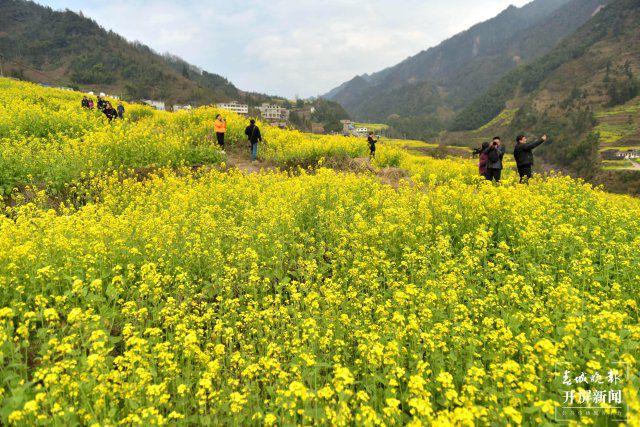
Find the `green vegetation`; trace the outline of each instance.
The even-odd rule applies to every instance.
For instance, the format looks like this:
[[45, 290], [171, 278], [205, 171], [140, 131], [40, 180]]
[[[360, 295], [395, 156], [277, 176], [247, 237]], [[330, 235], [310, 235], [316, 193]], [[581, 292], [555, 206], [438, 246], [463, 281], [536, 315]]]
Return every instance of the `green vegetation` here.
[[600, 111], [595, 114], [596, 118], [600, 119], [612, 116], [616, 116], [633, 115], [640, 113], [640, 101], [634, 101], [636, 102], [631, 102], [624, 105], [618, 106], [604, 110]]
[[518, 109], [506, 109], [502, 111], [502, 112], [489, 122], [477, 129], [477, 132], [481, 132], [498, 126], [506, 126], [504, 127], [510, 126], [513, 121]]
[[634, 163], [629, 160], [603, 160], [602, 165], [604, 170], [635, 170]]
[[[260, 146], [261, 161], [294, 166], [290, 172], [216, 166], [223, 153], [208, 139], [217, 110], [208, 108], [172, 113], [126, 105], [149, 113], [109, 123], [98, 112], [80, 109], [80, 94], [0, 78], [0, 169], [21, 172], [2, 184], [19, 185], [0, 205], [0, 423], [4, 426], [415, 426], [551, 426], [566, 390], [556, 366], [579, 372], [607, 371], [623, 361], [636, 374], [640, 342], [638, 272], [640, 261], [640, 199], [609, 194], [566, 176], [538, 176], [526, 185], [518, 184], [510, 165], [501, 184], [490, 183], [478, 175], [477, 160], [438, 160], [382, 145], [374, 162], [368, 160], [365, 139], [307, 134], [264, 126], [265, 141]], [[639, 379], [624, 373], [620, 387], [632, 427], [640, 422]], [[242, 140], [246, 118], [227, 113], [230, 147]], [[57, 163], [62, 192], [42, 191], [42, 173]], [[338, 159], [360, 167], [357, 173], [322, 166]], [[198, 156], [207, 150], [217, 158]]]
[[17, 0], [0, 0], [0, 52], [6, 59], [4, 63], [5, 72], [18, 78], [58, 85], [108, 91], [132, 100], [147, 99], [161, 99], [170, 104], [176, 103], [201, 105], [233, 99], [253, 104], [272, 101], [272, 97], [239, 91], [236, 87], [223, 77], [203, 71], [174, 56], [162, 56], [141, 44], [128, 42], [118, 35], [101, 27], [95, 22], [70, 11], [58, 12], [29, 1]]
[[600, 137], [600, 142], [603, 144], [614, 144], [627, 136], [634, 134], [637, 130], [635, 125], [621, 124], [615, 124], [604, 122], [600, 122], [594, 129], [594, 131], [599, 133]]
[[[395, 66], [373, 75], [359, 76], [331, 91], [326, 96], [341, 103], [352, 116], [364, 121], [383, 121], [389, 124], [402, 136], [421, 139], [433, 137], [446, 127], [452, 116], [492, 87], [499, 79], [522, 63], [530, 63], [551, 50], [565, 37], [569, 35], [590, 19], [594, 11], [609, 0], [536, 0], [521, 8], [511, 7], [497, 16], [445, 41], [438, 46], [419, 53]], [[488, 122], [504, 108], [504, 102], [500, 102], [488, 115], [466, 125], [465, 129], [475, 129]]]
[[583, 57], [595, 44], [608, 38], [617, 37], [614, 33], [614, 28], [631, 28], [635, 21], [633, 17], [638, 15], [637, 2], [633, 0], [618, 0], [608, 6], [594, 17], [590, 22], [548, 54], [528, 65], [520, 67], [504, 76], [501, 80], [482, 96], [476, 100], [458, 114], [453, 121], [451, 126], [451, 130], [470, 130], [478, 128], [495, 118], [505, 108], [506, 102], [517, 95], [521, 96], [530, 94], [539, 88], [544, 81], [562, 66], [577, 58]]
[[343, 126], [341, 120], [349, 119], [349, 115], [341, 105], [335, 102], [322, 99], [318, 99], [313, 102], [313, 105], [315, 111], [312, 115], [313, 121], [322, 123], [326, 132], [342, 132]]

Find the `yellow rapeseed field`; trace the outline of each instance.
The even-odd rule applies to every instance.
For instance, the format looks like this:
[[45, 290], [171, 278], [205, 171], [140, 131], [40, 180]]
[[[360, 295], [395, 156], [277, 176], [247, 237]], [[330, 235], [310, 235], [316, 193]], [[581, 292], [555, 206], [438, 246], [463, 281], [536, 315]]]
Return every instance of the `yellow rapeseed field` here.
[[[384, 185], [374, 174], [354, 174], [317, 167], [310, 171], [246, 173], [236, 170], [188, 168], [195, 164], [225, 162], [225, 157], [208, 138], [215, 109], [169, 114], [129, 105], [131, 119], [109, 125], [95, 113], [79, 111], [79, 95], [0, 79], [0, 172], [3, 186], [14, 194], [0, 216], [0, 419], [3, 425], [431, 425], [539, 425], [556, 422], [571, 390], [580, 396], [606, 386], [609, 399], [594, 406], [608, 406], [619, 389], [627, 423], [640, 426], [637, 370], [639, 365], [640, 199], [608, 194], [571, 178], [555, 176], [520, 185], [509, 179], [499, 186], [477, 179], [473, 163], [429, 159], [382, 146], [373, 166], [404, 168], [411, 177], [395, 186]], [[266, 127], [262, 157], [282, 165], [317, 164], [332, 156], [360, 157], [367, 154], [366, 142], [352, 138], [314, 136]], [[241, 144], [245, 119], [228, 114], [231, 141]], [[614, 416], [581, 416], [573, 424], [605, 424]], [[155, 166], [144, 179], [130, 169]]]

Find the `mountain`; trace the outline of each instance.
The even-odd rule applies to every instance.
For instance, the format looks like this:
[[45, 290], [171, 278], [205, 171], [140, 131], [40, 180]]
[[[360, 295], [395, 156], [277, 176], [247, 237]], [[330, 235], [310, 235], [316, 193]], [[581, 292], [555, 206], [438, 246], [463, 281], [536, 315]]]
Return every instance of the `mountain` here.
[[566, 97], [583, 87], [591, 86], [590, 97], [580, 96], [593, 104], [595, 94], [606, 91], [595, 82], [602, 76], [597, 75], [608, 68], [610, 73], [612, 64], [629, 61], [636, 63], [638, 47], [634, 44], [637, 40], [638, 21], [634, 23], [632, 19], [636, 14], [639, 0], [618, 1], [604, 8], [582, 27], [548, 54], [528, 65], [514, 70], [506, 75], [496, 84], [456, 115], [451, 126], [452, 130], [470, 130], [487, 123], [500, 113], [514, 97], [533, 96], [539, 107], [551, 107], [553, 102]]
[[470, 142], [477, 145], [494, 134], [506, 135], [511, 140], [517, 133], [530, 132], [537, 134], [548, 132], [554, 137], [555, 143], [540, 150], [540, 155], [548, 164], [559, 167], [617, 190], [626, 191], [631, 184], [640, 189], [640, 164], [634, 160], [634, 156], [640, 156], [640, 27], [640, 0], [615, 0], [595, 14], [589, 21], [550, 52], [532, 63], [513, 70], [458, 114], [452, 122], [452, 132], [443, 136], [443, 142], [462, 144]]
[[4, 58], [5, 72], [16, 77], [44, 83], [102, 91], [132, 99], [161, 99], [170, 103], [192, 103], [196, 105], [229, 100], [239, 100], [255, 103], [271, 101], [271, 97], [242, 92], [224, 77], [204, 71], [176, 57], [168, 55], [162, 56], [143, 44], [130, 42], [112, 31], [107, 31], [92, 20], [70, 11], [56, 11], [30, 1], [20, 0], [0, 0], [0, 53]]
[[[325, 98], [340, 102], [352, 116], [360, 120], [396, 122], [423, 128], [427, 125], [433, 133], [440, 130], [447, 121], [477, 97], [481, 95], [507, 73], [520, 65], [528, 63], [553, 49], [557, 43], [583, 25], [607, 0], [536, 0], [520, 8], [511, 6], [497, 16], [447, 40], [435, 47], [422, 52], [395, 66], [374, 74], [357, 77], [326, 94]], [[414, 129], [406, 129], [415, 136]]]

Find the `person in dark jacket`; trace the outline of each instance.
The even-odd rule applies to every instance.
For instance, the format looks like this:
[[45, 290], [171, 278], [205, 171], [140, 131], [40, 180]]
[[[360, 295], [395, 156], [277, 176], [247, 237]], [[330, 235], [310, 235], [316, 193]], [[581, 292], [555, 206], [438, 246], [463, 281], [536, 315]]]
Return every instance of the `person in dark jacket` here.
[[374, 132], [369, 132], [368, 139], [368, 143], [370, 150], [370, 157], [371, 159], [375, 158], [376, 147], [376, 143], [379, 141], [375, 138]]
[[102, 97], [98, 96], [96, 106], [98, 110], [103, 111], [106, 107], [107, 101], [105, 101]]
[[481, 148], [474, 150], [473, 154], [479, 156], [479, 161], [478, 165], [479, 169], [479, 174], [486, 178], [487, 175], [488, 153], [484, 151], [487, 150], [490, 144], [489, 142], [484, 142], [481, 147]]
[[251, 144], [251, 156], [253, 161], [257, 161], [257, 155], [258, 143], [262, 141], [261, 133], [258, 127], [255, 123], [255, 119], [251, 119], [250, 124], [245, 130], [245, 134], [248, 138], [248, 139]]
[[89, 107], [89, 98], [88, 100], [87, 96], [84, 96], [81, 102], [81, 106], [84, 108], [88, 109]]
[[537, 141], [529, 143], [527, 137], [523, 135], [519, 135], [516, 140], [516, 145], [514, 151], [514, 155], [521, 183], [526, 179], [531, 179], [533, 175], [532, 173], [532, 169], [534, 162], [533, 150], [544, 143], [548, 140], [548, 136], [545, 134]]
[[123, 102], [119, 102], [117, 108], [117, 114], [119, 119], [124, 119], [124, 115], [125, 109], [122, 103]]
[[491, 181], [494, 180], [499, 183], [503, 167], [503, 158], [506, 151], [504, 145], [502, 145], [500, 137], [494, 137], [491, 144], [487, 148], [483, 150], [481, 154], [486, 153], [488, 157], [486, 178]]
[[104, 107], [103, 112], [110, 122], [114, 119], [118, 117], [118, 113], [112, 106], [110, 102], [105, 102], [105, 106]]

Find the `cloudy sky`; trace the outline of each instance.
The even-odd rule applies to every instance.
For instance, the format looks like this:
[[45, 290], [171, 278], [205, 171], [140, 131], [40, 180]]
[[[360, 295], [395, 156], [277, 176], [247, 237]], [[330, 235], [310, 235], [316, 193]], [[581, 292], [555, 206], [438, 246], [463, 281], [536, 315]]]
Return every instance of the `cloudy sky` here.
[[225, 76], [242, 89], [292, 97], [296, 95], [306, 97], [321, 94], [359, 74], [374, 72], [396, 63], [498, 13], [511, 4], [522, 6], [531, 0], [244, 0], [36, 0], [55, 9], [80, 10], [106, 28], [111, 29], [128, 39], [143, 42], [159, 52], [170, 52], [208, 71]]

